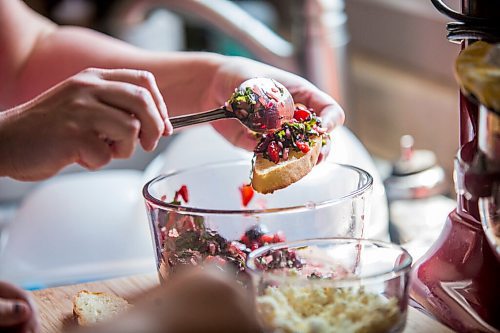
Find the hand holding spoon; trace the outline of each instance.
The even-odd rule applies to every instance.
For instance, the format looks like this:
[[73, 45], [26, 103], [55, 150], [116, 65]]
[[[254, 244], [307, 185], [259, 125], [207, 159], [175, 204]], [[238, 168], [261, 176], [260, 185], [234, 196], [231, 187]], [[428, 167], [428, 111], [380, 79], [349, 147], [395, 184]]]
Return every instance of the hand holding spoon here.
[[283, 122], [289, 121], [293, 118], [294, 110], [294, 103], [291, 95], [285, 87], [276, 81], [268, 78], [254, 78], [243, 82], [234, 92], [225, 105], [213, 110], [195, 114], [169, 118], [172, 124], [174, 129], [185, 126], [226, 118], [235, 118], [251, 130], [257, 132], [265, 132], [280, 128]]

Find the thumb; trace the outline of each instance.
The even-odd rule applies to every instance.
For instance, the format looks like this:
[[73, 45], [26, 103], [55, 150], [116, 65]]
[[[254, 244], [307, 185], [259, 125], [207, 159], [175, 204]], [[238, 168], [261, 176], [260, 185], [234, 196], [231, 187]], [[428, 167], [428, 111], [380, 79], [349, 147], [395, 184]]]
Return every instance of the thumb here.
[[345, 119], [345, 115], [342, 109], [337, 105], [329, 105], [323, 109], [320, 115], [322, 122], [322, 126], [327, 128], [327, 131], [330, 132], [336, 127], [343, 125]]
[[6, 299], [0, 298], [0, 327], [14, 326], [22, 323], [27, 320], [30, 316], [31, 311], [29, 305], [25, 301], [18, 299]]

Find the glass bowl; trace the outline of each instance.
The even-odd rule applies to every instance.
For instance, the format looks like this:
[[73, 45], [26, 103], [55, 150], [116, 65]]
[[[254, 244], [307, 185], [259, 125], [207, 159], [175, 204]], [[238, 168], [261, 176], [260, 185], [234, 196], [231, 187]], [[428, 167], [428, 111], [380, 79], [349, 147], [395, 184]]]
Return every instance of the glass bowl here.
[[405, 326], [408, 300], [408, 280], [412, 259], [406, 250], [394, 244], [351, 238], [324, 238], [268, 245], [252, 252], [248, 257], [246, 271], [252, 278], [256, 292], [256, 301], [259, 317], [267, 332], [299, 332], [303, 333], [350, 332], [401, 332]]
[[[249, 181], [251, 170], [251, 163], [248, 159], [202, 166], [158, 176], [144, 186], [143, 191], [154, 244], [158, 271], [162, 281], [178, 268], [184, 265], [199, 265], [208, 261], [223, 268], [233, 267], [238, 272], [244, 271], [246, 258], [249, 252], [265, 244], [309, 238], [342, 236], [351, 237], [362, 237], [364, 221], [368, 218], [369, 199], [372, 188], [372, 178], [367, 172], [355, 167], [324, 162], [315, 167], [306, 177], [286, 188], [267, 195], [255, 193], [247, 207], [242, 205], [240, 187]], [[182, 186], [186, 186], [189, 198], [186, 203], [180, 195], [174, 195]]]

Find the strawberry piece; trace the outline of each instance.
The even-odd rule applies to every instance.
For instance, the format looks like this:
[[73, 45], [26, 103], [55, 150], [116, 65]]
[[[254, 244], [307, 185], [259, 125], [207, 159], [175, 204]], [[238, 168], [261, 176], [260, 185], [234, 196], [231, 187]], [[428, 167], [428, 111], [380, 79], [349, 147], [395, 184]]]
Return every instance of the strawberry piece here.
[[305, 109], [296, 109], [294, 113], [294, 119], [295, 119], [300, 122], [303, 122], [308, 120], [311, 119], [311, 112]]
[[270, 244], [274, 242], [274, 235], [270, 234], [265, 234], [261, 236], [260, 240], [261, 244]]
[[189, 195], [188, 190], [186, 185], [182, 185], [180, 189], [179, 189], [177, 193], [180, 195], [185, 203], [188, 203], [189, 199]]
[[271, 161], [277, 164], [278, 163], [280, 158], [279, 153], [280, 153], [280, 149], [276, 141], [272, 141], [268, 146], [267, 151], [267, 153]]
[[254, 195], [254, 191], [253, 187], [249, 184], [243, 184], [243, 185], [239, 187], [240, 192], [241, 196], [241, 201], [243, 206], [246, 207], [247, 207], [249, 203], [252, 199]]
[[295, 143], [297, 147], [301, 150], [302, 153], [306, 153], [309, 152], [310, 148], [308, 144], [304, 142], [300, 141], [296, 141]]

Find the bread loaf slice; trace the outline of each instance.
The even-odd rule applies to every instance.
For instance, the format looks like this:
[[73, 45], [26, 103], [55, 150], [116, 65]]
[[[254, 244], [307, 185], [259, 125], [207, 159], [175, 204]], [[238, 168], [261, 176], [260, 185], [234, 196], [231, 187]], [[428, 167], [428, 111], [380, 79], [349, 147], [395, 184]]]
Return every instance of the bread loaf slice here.
[[277, 164], [263, 157], [262, 154], [257, 155], [254, 165], [252, 179], [252, 187], [258, 192], [265, 194], [272, 193], [277, 190], [284, 188], [296, 182], [308, 174], [316, 164], [318, 160], [322, 145], [322, 136], [317, 136], [312, 139], [312, 146], [307, 153], [292, 151], [289, 155], [287, 160], [280, 160]]
[[73, 299], [73, 312], [79, 325], [86, 326], [107, 320], [114, 317], [120, 313], [126, 311], [133, 306], [124, 299], [114, 295], [102, 292], [91, 292], [83, 289], [82, 291], [78, 292]]

